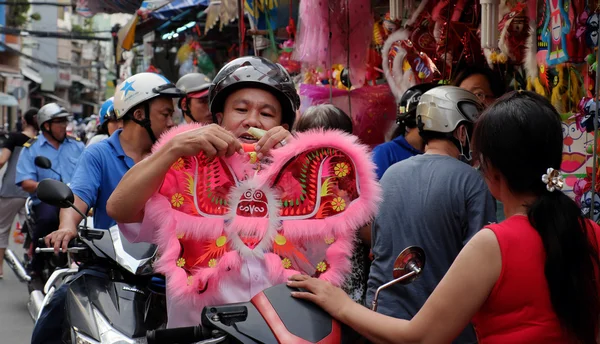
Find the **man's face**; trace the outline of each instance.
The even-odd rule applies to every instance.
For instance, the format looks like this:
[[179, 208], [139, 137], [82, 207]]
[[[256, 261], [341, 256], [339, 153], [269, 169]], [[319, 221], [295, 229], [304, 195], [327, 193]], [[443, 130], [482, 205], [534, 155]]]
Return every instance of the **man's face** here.
[[48, 131], [52, 134], [53, 138], [54, 138], [60, 142], [64, 140], [67, 134], [67, 130], [68, 120], [67, 118], [56, 118], [44, 123], [44, 125]]
[[189, 108], [194, 119], [198, 122], [204, 124], [209, 124], [213, 123], [212, 117], [209, 110], [208, 101], [208, 97], [203, 97], [201, 98], [189, 98], [189, 104], [185, 105], [190, 107]]
[[490, 86], [489, 82], [485, 76], [480, 74], [475, 74], [470, 76], [461, 82], [460, 87], [471, 92], [477, 96], [487, 107], [496, 100]]
[[289, 129], [287, 124], [281, 124], [282, 118], [282, 110], [281, 105], [275, 96], [268, 92], [260, 89], [246, 88], [237, 91], [228, 96], [225, 102], [224, 108], [224, 112], [216, 114], [219, 124], [224, 128], [230, 131], [244, 143], [256, 143], [258, 140], [246, 132], [251, 127], [268, 130], [281, 125], [286, 129]]
[[174, 108], [173, 104], [172, 99], [164, 97], [160, 97], [153, 99], [150, 103], [150, 113], [151, 127], [154, 134], [157, 138], [165, 131], [171, 128], [175, 125], [173, 120]]

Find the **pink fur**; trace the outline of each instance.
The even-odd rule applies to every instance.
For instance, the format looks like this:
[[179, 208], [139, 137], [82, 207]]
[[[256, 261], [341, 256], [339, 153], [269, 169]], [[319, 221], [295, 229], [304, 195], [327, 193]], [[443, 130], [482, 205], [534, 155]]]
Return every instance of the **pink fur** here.
[[[148, 228], [158, 228], [153, 237], [159, 246], [160, 257], [155, 264], [156, 270], [167, 275], [169, 296], [191, 302], [198, 308], [219, 301], [219, 295], [226, 286], [221, 284], [225, 275], [239, 272], [245, 258], [251, 256], [262, 258], [267, 268], [266, 272], [272, 284], [281, 283], [290, 276], [301, 272], [290, 269], [284, 269], [281, 256], [273, 253], [274, 238], [281, 233], [289, 242], [323, 247], [322, 256], [317, 255], [311, 258], [327, 262], [329, 268], [319, 277], [340, 286], [350, 270], [350, 258], [353, 248], [353, 238], [358, 228], [367, 223], [374, 215], [381, 200], [381, 189], [376, 181], [375, 166], [371, 161], [369, 149], [358, 142], [356, 137], [336, 131], [315, 130], [299, 134], [285, 146], [272, 152], [273, 164], [263, 167], [260, 174], [246, 173], [251, 169], [243, 156], [235, 155], [224, 160], [239, 180], [244, 175], [249, 175], [248, 180], [242, 181], [230, 190], [228, 200], [229, 211], [226, 215], [206, 217], [190, 215], [172, 207], [171, 200], [157, 192], [146, 204], [144, 226]], [[359, 196], [345, 206], [344, 210], [332, 216], [321, 219], [309, 219], [310, 215], [288, 219], [280, 214], [277, 185], [271, 185], [276, 174], [287, 166], [289, 162], [305, 152], [321, 148], [333, 148], [343, 153], [352, 163], [351, 170], [355, 173]], [[212, 242], [224, 234], [230, 250], [218, 259], [215, 267], [198, 267], [191, 271], [193, 277], [189, 280], [187, 273], [176, 265], [181, 253], [181, 245], [177, 236], [183, 234], [189, 240], [197, 240], [199, 245]], [[268, 217], [244, 217], [237, 215], [238, 204], [243, 193], [247, 191], [261, 190], [268, 201]], [[154, 153], [176, 135], [202, 127], [192, 123], [174, 128], [160, 138], [153, 150]], [[259, 244], [253, 249], [246, 246], [239, 235], [251, 233], [261, 238]], [[165, 181], [165, 188], [172, 192], [179, 191], [168, 189], [175, 180]], [[334, 242], [327, 245], [323, 242], [329, 238], [335, 238]], [[321, 163], [330, 170], [327, 157]], [[207, 284], [205, 292], [198, 293]]]

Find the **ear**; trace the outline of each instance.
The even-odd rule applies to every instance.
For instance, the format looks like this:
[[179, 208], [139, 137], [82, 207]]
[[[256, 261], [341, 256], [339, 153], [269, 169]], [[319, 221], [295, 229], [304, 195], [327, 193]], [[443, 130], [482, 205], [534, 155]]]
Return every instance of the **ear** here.
[[183, 97], [181, 100], [181, 102], [180, 106], [181, 110], [186, 111], [187, 109], [187, 98]]
[[289, 131], [290, 129], [289, 125], [287, 123], [284, 123], [280, 125], [285, 129]]
[[463, 145], [466, 143], [467, 131], [465, 126], [463, 125], [459, 125], [459, 126], [454, 132], [454, 137], [459, 140], [462, 146]]
[[215, 116], [217, 120], [217, 124], [220, 125], [221, 125], [223, 120], [223, 116], [224, 116], [222, 112], [218, 112], [220, 113], [215, 114]]
[[143, 109], [141, 108], [143, 107], [140, 107], [134, 111], [133, 116], [136, 120], [141, 121], [145, 119], [145, 114]]

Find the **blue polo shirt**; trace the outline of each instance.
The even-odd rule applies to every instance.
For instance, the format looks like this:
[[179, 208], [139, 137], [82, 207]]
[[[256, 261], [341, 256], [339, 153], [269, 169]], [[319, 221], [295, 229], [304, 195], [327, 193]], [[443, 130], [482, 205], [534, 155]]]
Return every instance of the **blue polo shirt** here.
[[389, 167], [398, 162], [423, 153], [410, 145], [403, 136], [399, 136], [388, 142], [376, 146], [373, 151], [373, 162], [376, 164], [377, 170], [376, 172], [379, 180]]
[[[32, 180], [38, 182], [44, 179], [52, 179], [59, 180], [62, 176], [62, 181], [67, 184], [71, 182], [74, 170], [85, 147], [83, 143], [74, 138], [68, 136], [59, 146], [58, 150], [47, 140], [42, 133], [36, 137], [31, 139], [24, 145], [18, 160], [15, 179], [15, 184], [21, 186], [22, 182], [26, 180]], [[54, 171], [37, 167], [34, 162], [37, 156], [44, 156], [50, 160]], [[31, 194], [33, 204], [37, 204], [42, 203], [35, 194]]]
[[94, 208], [94, 228], [99, 229], [108, 229], [117, 223], [107, 215], [106, 209], [106, 205], [110, 196], [126, 172], [134, 165], [134, 161], [130, 157], [126, 156], [120, 142], [120, 135], [123, 129], [119, 129], [112, 134], [109, 138], [90, 146], [84, 151], [76, 168], [70, 186], [74, 193], [76, 195], [87, 204], [89, 208]]

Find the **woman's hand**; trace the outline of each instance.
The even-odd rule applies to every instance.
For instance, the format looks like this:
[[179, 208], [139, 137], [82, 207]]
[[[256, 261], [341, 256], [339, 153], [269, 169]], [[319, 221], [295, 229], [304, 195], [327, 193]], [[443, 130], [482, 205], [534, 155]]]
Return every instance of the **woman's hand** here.
[[296, 298], [308, 300], [314, 303], [323, 309], [335, 318], [338, 319], [344, 314], [345, 310], [349, 304], [351, 305], [354, 303], [343, 290], [334, 286], [329, 282], [303, 275], [295, 275], [290, 277], [290, 279], [287, 284], [288, 286], [296, 288], [302, 288], [308, 291], [304, 292], [291, 292], [292, 296]]
[[262, 138], [256, 143], [255, 148], [259, 159], [269, 154], [270, 150], [285, 146], [288, 143], [293, 139], [293, 137], [290, 132], [281, 126], [277, 126], [268, 130]]

